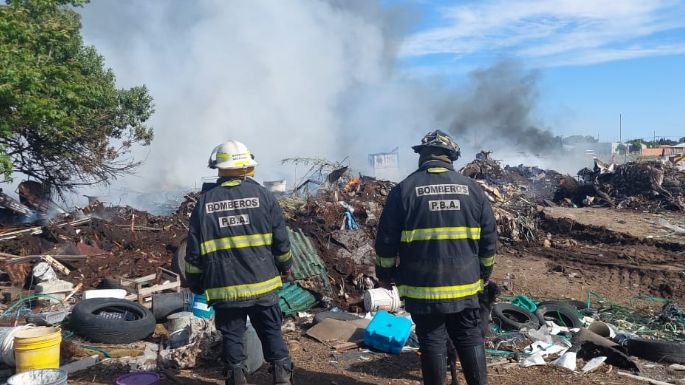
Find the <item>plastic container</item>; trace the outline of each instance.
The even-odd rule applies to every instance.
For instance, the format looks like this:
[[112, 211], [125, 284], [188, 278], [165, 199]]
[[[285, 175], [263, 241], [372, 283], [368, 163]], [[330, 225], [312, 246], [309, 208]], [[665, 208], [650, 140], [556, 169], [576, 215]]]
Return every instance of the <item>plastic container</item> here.
[[246, 331], [243, 337], [243, 344], [245, 353], [247, 357], [245, 363], [248, 375], [258, 371], [264, 363], [264, 357], [261, 343], [257, 334], [248, 317], [246, 325]]
[[594, 321], [588, 326], [588, 330], [589, 330], [601, 336], [606, 338], [613, 339], [616, 335], [615, 331], [607, 324], [603, 322], [599, 321]]
[[364, 306], [368, 312], [372, 312], [380, 310], [395, 312], [401, 308], [401, 302], [398, 290], [394, 285], [391, 291], [383, 288], [371, 289], [366, 291], [363, 296]]
[[14, 340], [16, 367], [17, 373], [25, 372], [30, 370], [39, 369], [59, 368], [60, 349], [61, 337], [61, 330], [56, 327], [37, 327], [18, 331], [15, 335]]
[[524, 295], [518, 295], [512, 300], [512, 304], [517, 306], [534, 314], [537, 309], [537, 306], [535, 302], [531, 299], [528, 297]]
[[202, 318], [211, 318], [214, 314], [214, 309], [207, 304], [206, 297], [203, 293], [202, 295], [193, 294], [192, 313], [196, 316]]
[[118, 377], [115, 382], [115, 385], [160, 385], [160, 377], [158, 373], [154, 372], [134, 372]]
[[92, 290], [86, 290], [84, 293], [84, 299], [99, 298], [113, 298], [124, 299], [127, 294], [126, 290], [122, 289], [96, 289]]
[[173, 333], [184, 329], [191, 324], [192, 318], [195, 315], [191, 312], [181, 312], [172, 314], [167, 317], [167, 329], [169, 333]]
[[68, 311], [53, 311], [51, 312], [45, 312], [33, 314], [27, 316], [27, 322], [37, 325], [44, 326], [51, 326], [57, 324], [61, 322], [65, 319], [68, 314]]
[[388, 353], [399, 354], [409, 338], [412, 322], [407, 318], [395, 316], [385, 311], [378, 311], [367, 327], [364, 336], [364, 344], [369, 347]]
[[189, 291], [183, 291], [178, 293], [170, 293], [156, 294], [152, 296], [152, 311], [158, 323], [161, 323], [165, 321], [169, 315], [180, 312], [184, 312], [191, 311], [192, 299], [192, 293]]
[[14, 343], [14, 338], [15, 334], [21, 330], [27, 329], [33, 326], [25, 325], [24, 326], [12, 327], [4, 327], [0, 328], [0, 362], [2, 362], [9, 366], [13, 367], [15, 366]]
[[67, 383], [68, 375], [66, 371], [58, 369], [40, 369], [36, 370], [33, 370], [11, 376], [7, 381], [7, 385], [66, 385]]

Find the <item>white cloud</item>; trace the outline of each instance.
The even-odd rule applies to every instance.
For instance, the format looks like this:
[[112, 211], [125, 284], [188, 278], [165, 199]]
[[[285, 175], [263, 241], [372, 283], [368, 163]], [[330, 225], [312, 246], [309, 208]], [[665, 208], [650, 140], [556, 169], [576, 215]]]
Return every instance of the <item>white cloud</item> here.
[[[533, 60], [544, 65], [552, 63], [593, 63], [639, 56], [678, 54], [682, 52], [679, 48], [685, 41], [685, 36], [670, 36], [671, 41], [656, 41], [657, 34], [668, 36], [669, 32], [685, 27], [685, 3], [677, 0], [607, 0], [603, 1], [585, 0], [487, 0], [443, 8], [440, 13], [439, 26], [416, 33], [407, 40], [400, 51], [406, 57], [440, 54], [467, 55], [477, 53], [502, 53]], [[666, 51], [670, 47], [674, 48], [672, 52]]]

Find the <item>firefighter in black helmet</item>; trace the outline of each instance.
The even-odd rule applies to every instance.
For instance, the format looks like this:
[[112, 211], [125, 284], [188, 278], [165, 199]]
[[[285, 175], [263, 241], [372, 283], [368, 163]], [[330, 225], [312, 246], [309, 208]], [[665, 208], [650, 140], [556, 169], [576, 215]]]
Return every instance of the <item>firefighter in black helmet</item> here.
[[216, 326], [223, 336], [224, 361], [227, 370], [226, 385], [247, 385], [243, 336], [246, 330], [246, 320], [248, 316], [260, 339], [265, 359], [272, 364], [273, 385], [292, 385], [293, 367], [287, 346], [281, 334], [282, 315], [275, 290], [282, 286], [281, 275], [289, 276], [292, 263], [289, 240], [281, 208], [272, 194], [250, 177], [254, 175], [257, 163], [251, 153], [243, 143], [231, 140], [216, 147], [210, 156], [209, 167], [218, 169], [219, 178], [216, 184], [207, 189], [199, 199], [191, 216], [186, 256], [186, 274], [189, 286], [194, 293], [203, 293], [216, 312]]
[[376, 274], [385, 285], [395, 281], [415, 324], [420, 346], [424, 385], [443, 385], [446, 377], [446, 341], [449, 335], [456, 348], [468, 385], [487, 385], [487, 375], [483, 336], [480, 324], [478, 295], [489, 278], [493, 267], [496, 248], [496, 222], [488, 200], [481, 188], [470, 179], [455, 171], [452, 164], [460, 155], [459, 146], [446, 134], [438, 130], [428, 133], [414, 149], [419, 155], [419, 168], [391, 190], [380, 219], [376, 243]]

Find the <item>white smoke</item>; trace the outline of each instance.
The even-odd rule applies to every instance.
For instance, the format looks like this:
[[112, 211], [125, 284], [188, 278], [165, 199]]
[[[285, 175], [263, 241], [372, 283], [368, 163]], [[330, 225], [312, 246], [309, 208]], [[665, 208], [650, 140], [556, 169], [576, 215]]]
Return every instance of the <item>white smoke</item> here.
[[259, 161], [258, 175], [262, 178], [291, 177], [289, 168], [280, 166], [280, 160], [289, 157], [319, 157], [338, 161], [349, 155], [354, 167], [364, 170], [369, 152], [378, 152], [415, 142], [426, 129], [424, 120], [412, 106], [413, 95], [394, 90], [394, 51], [397, 44], [392, 35], [398, 28], [397, 9], [384, 9], [361, 2], [287, 1], [201, 1], [195, 2], [118, 0], [92, 2], [81, 11], [85, 41], [95, 45], [115, 72], [122, 87], [146, 83], [155, 100], [156, 112], [150, 123], [156, 130], [152, 146], [137, 156], [147, 159], [134, 178], [126, 178], [127, 183], [144, 190], [198, 184], [200, 177], [214, 174], [205, 164], [213, 146], [229, 139], [241, 140], [249, 146]]
[[[280, 160], [289, 157], [318, 157], [337, 161], [349, 156], [351, 167], [368, 173], [367, 154], [399, 148], [402, 176], [417, 166], [410, 146], [417, 143], [425, 132], [435, 129], [454, 130], [456, 140], [464, 144], [462, 165], [483, 147], [490, 150], [507, 149], [509, 154], [531, 150], [509, 137], [494, 135], [497, 130], [507, 130], [507, 116], [494, 120], [500, 125], [487, 131], [490, 137], [469, 146], [470, 138], [482, 128], [458, 125], [469, 121], [460, 117], [465, 111], [500, 111], [479, 106], [493, 89], [473, 99], [466, 91], [455, 90], [438, 78], [416, 78], [398, 64], [396, 52], [406, 37], [417, 10], [405, 7], [390, 7], [363, 0], [232, 1], [228, 0], [179, 1], [163, 0], [98, 0], [81, 9], [84, 36], [87, 43], [95, 45], [115, 72], [120, 87], [146, 84], [155, 100], [156, 111], [150, 123], [156, 129], [153, 144], [135, 154], [145, 162], [133, 176], [121, 179], [128, 187], [141, 191], [156, 191], [200, 185], [202, 177], [215, 174], [205, 166], [212, 147], [228, 139], [241, 140], [249, 146], [259, 161], [258, 179], [293, 179], [293, 166], [281, 166]], [[545, 126], [534, 123], [534, 100], [523, 100], [518, 104], [526, 111], [513, 124], [526, 123], [521, 129]], [[499, 79], [520, 74], [497, 71]], [[516, 89], [504, 94], [516, 98]], [[518, 84], [515, 78], [503, 86]], [[472, 82], [484, 81], [476, 75]], [[537, 128], [526, 133], [535, 136]], [[511, 115], [512, 109], [500, 109]]]

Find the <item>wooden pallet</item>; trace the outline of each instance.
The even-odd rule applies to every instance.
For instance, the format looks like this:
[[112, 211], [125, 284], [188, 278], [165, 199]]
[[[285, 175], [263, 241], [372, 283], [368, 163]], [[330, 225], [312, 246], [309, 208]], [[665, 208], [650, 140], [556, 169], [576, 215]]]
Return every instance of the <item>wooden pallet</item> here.
[[152, 304], [151, 297], [154, 294], [159, 294], [165, 291], [171, 290], [177, 292], [181, 292], [181, 283], [180, 276], [175, 272], [162, 268], [158, 268], [157, 273], [134, 279], [124, 278], [121, 279], [121, 284], [126, 287], [130, 287], [133, 293], [126, 296], [126, 299], [136, 301], [149, 308]]

